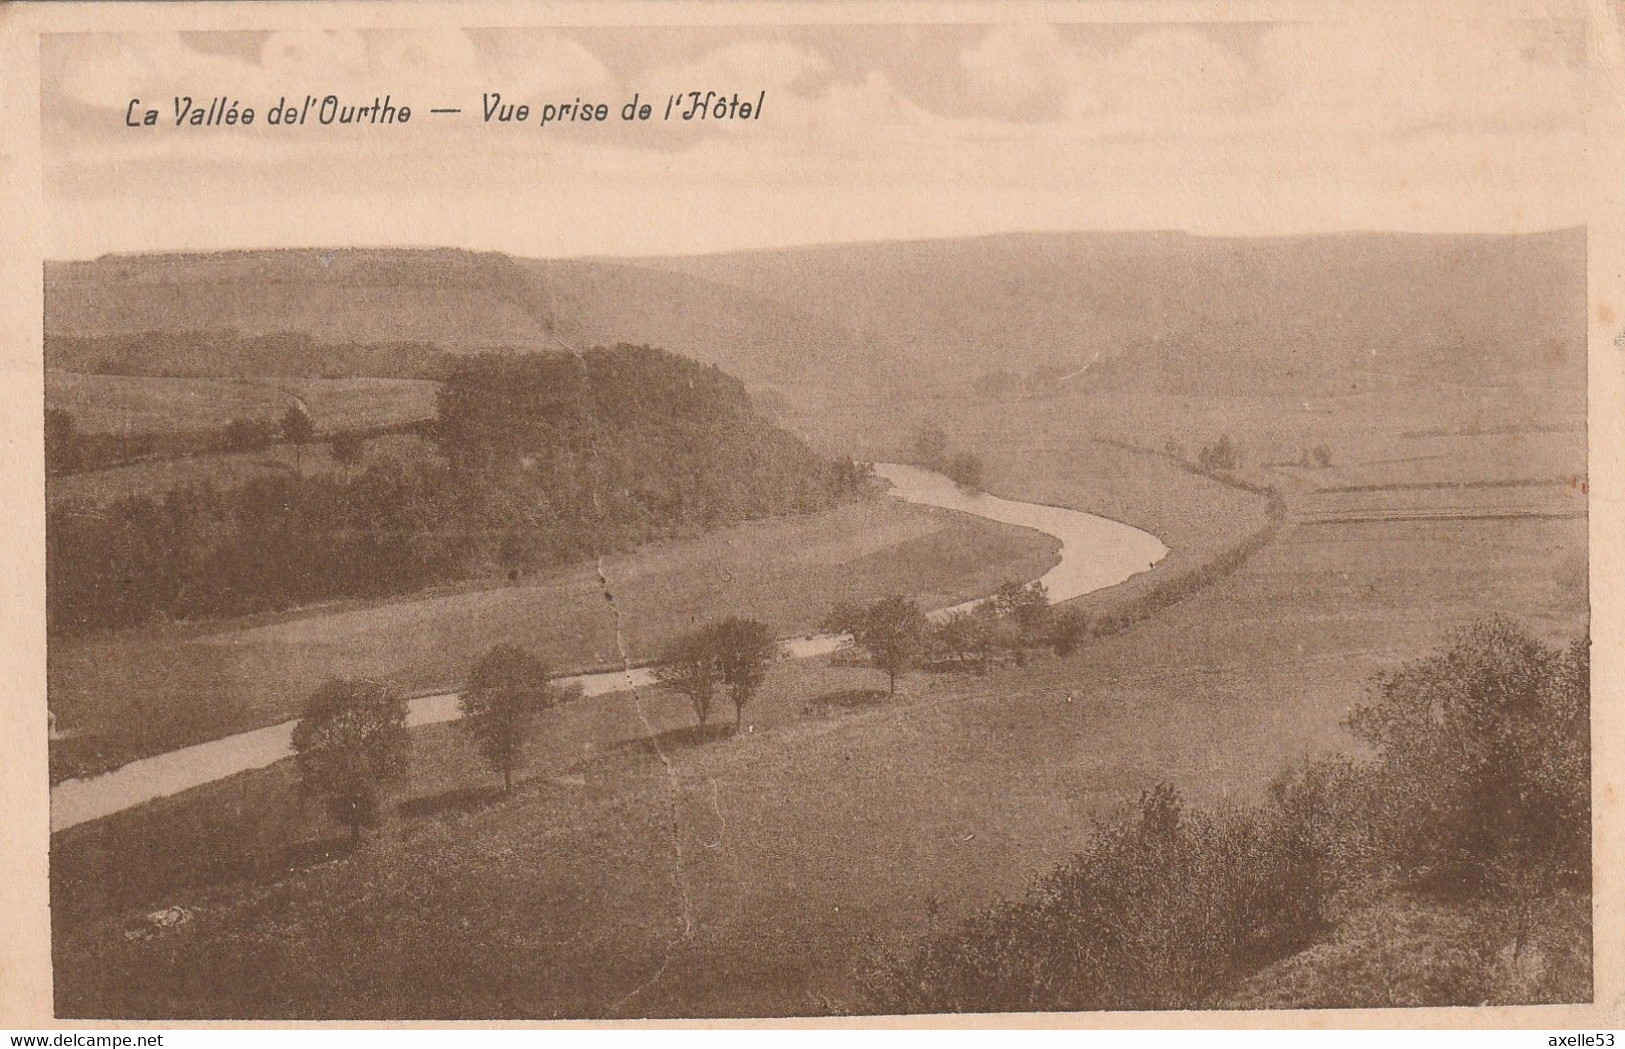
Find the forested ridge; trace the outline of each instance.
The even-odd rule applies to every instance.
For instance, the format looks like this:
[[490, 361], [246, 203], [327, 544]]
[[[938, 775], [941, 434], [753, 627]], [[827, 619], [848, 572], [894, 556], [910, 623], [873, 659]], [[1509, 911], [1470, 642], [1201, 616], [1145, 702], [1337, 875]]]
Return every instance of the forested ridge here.
[[861, 492], [865, 474], [852, 463], [826, 461], [755, 414], [742, 384], [717, 369], [647, 346], [620, 345], [573, 354], [478, 355], [460, 359], [448, 370], [429, 433], [435, 453], [408, 461], [384, 461], [339, 474], [260, 476], [232, 489], [204, 483], [109, 501], [65, 500], [52, 505], [47, 522], [48, 624], [53, 636], [129, 626], [157, 618], [198, 619], [283, 609], [321, 600], [394, 594], [437, 583], [505, 572], [513, 574], [748, 519], [821, 509]]

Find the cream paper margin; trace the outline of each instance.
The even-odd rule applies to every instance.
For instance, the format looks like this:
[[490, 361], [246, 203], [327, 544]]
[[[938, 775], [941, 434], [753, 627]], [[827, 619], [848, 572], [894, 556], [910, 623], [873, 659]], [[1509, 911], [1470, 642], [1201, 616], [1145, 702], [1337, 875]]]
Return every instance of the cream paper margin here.
[[533, 25], [677, 25], [877, 23], [1316, 21], [1424, 16], [1449, 18], [1580, 17], [1586, 19], [1590, 105], [1587, 122], [1589, 164], [1588, 229], [1590, 560], [1593, 640], [1594, 1004], [1572, 1006], [1235, 1012], [1032, 1014], [746, 1020], [522, 1023], [332, 1023], [319, 1026], [349, 1028], [918, 1028], [1235, 1029], [1439, 1028], [1593, 1030], [1625, 1027], [1625, 841], [1621, 841], [1621, 761], [1625, 746], [1625, 611], [1616, 586], [1622, 572], [1621, 483], [1625, 465], [1625, 76], [1625, 0], [1342, 0], [1220, 3], [1195, 0], [1100, 0], [1090, 3], [889, 0], [813, 3], [736, 0], [591, 0], [575, 3], [340, 3], [8, 4], [0, 8], [0, 432], [0, 490], [7, 506], [0, 555], [0, 887], [0, 1027], [129, 1029], [300, 1028], [310, 1024], [203, 1022], [57, 1022], [52, 1015], [48, 869], [48, 789], [45, 698], [42, 286], [46, 239], [41, 157], [39, 35], [54, 32]]

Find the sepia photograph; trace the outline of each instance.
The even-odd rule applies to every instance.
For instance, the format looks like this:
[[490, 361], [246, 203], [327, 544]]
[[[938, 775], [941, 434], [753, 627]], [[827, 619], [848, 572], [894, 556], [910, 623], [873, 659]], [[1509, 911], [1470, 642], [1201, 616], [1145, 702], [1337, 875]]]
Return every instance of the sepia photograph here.
[[331, 19], [320, 4], [251, 18], [55, 27], [38, 35], [42, 384], [44, 694], [26, 699], [48, 747], [50, 1014], [62, 1021], [623, 1021], [1188, 1012], [1277, 1018], [1328, 1010], [1596, 1004], [1589, 425], [1589, 104], [1597, 28], [1584, 5], [1407, 6], [1377, 18], [1092, 8], [730, 7], [711, 17], [472, 17]]

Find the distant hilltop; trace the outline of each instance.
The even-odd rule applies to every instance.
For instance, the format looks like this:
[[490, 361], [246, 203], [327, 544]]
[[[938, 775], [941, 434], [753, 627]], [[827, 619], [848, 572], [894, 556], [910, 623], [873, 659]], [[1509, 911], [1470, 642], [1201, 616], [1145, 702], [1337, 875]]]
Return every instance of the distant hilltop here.
[[1566, 230], [1518, 236], [1349, 234], [1226, 239], [1175, 233], [1014, 234], [946, 240], [797, 247], [689, 257], [539, 260], [444, 248], [294, 249], [124, 255], [46, 265], [45, 325], [48, 336], [116, 336], [169, 331], [301, 334], [324, 343], [427, 344], [452, 352], [644, 342], [724, 367], [753, 385], [957, 382], [991, 370], [1057, 368], [1096, 387], [1335, 392], [1414, 377], [1434, 382], [1488, 383], [1528, 371], [1585, 368], [1585, 232]]

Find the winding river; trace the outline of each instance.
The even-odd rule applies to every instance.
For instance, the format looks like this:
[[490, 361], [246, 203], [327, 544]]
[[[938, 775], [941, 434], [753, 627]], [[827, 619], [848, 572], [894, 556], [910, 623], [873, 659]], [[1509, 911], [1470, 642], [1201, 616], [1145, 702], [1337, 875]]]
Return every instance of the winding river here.
[[[997, 522], [1030, 528], [1050, 535], [1060, 542], [1060, 561], [1040, 578], [1053, 602], [1059, 602], [1121, 582], [1154, 566], [1168, 551], [1155, 536], [1121, 523], [1070, 509], [1014, 501], [966, 491], [942, 475], [914, 466], [876, 463], [876, 474], [892, 483], [891, 495], [909, 502], [977, 515]], [[140, 759], [98, 776], [65, 780], [51, 789], [50, 825], [55, 832], [226, 777], [270, 765], [290, 755], [294, 720]], [[598, 696], [653, 685], [653, 676], [646, 667], [569, 677], [565, 682], [580, 685], [584, 696]], [[458, 716], [457, 693], [423, 696], [410, 701], [406, 725], [415, 727], [453, 720]], [[784, 640], [780, 645], [789, 658], [808, 658], [833, 652], [847, 640], [839, 635], [815, 635]], [[954, 609], [939, 609], [932, 617], [941, 617]], [[954, 608], [968, 608], [974, 600]]]

